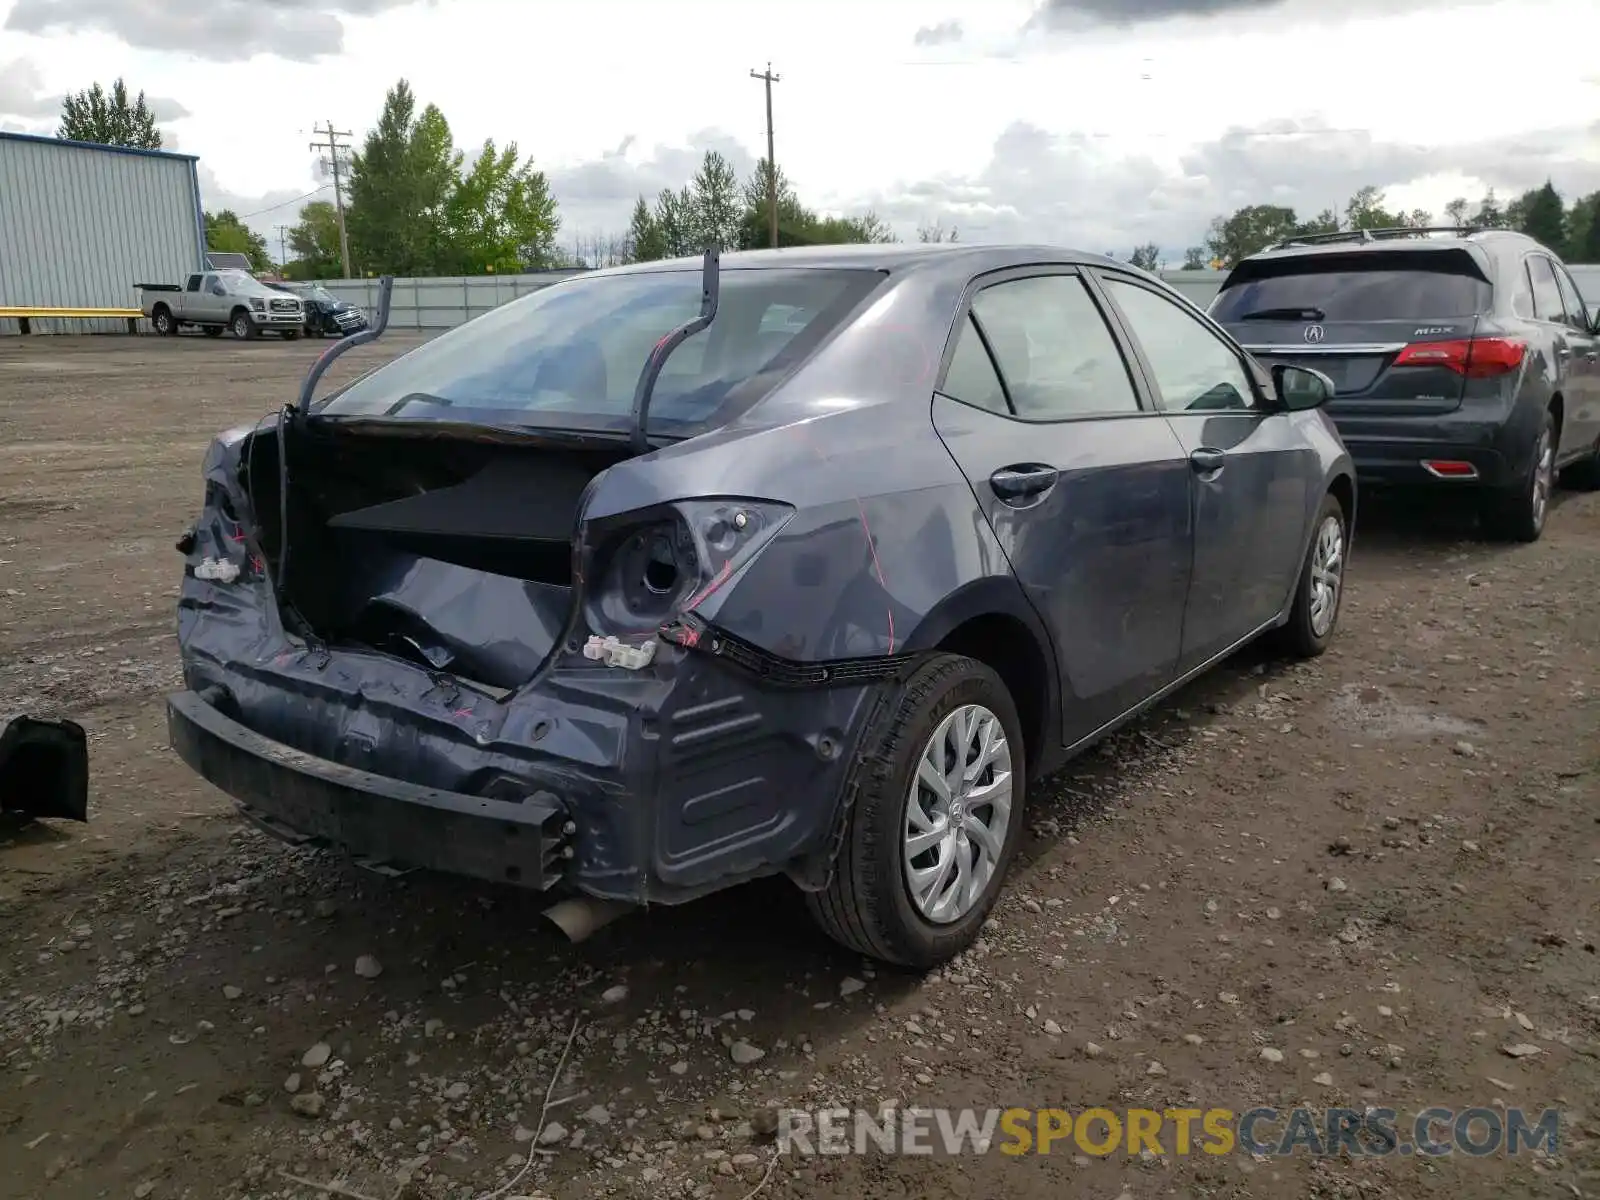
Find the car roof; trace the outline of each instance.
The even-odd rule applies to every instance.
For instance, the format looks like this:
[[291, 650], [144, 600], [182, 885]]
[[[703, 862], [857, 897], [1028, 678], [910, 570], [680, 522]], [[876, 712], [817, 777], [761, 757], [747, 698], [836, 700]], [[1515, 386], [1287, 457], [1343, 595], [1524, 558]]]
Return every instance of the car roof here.
[[[1136, 271], [1128, 264], [1105, 256], [1063, 247], [1039, 244], [881, 243], [792, 247], [728, 252], [719, 257], [722, 270], [783, 268], [787, 267], [861, 269], [898, 273], [913, 269], [945, 270], [968, 275], [1015, 266], [1038, 264], [1107, 266]], [[699, 256], [645, 262], [581, 273], [585, 276], [698, 270], [704, 260]]]
[[1499, 249], [1513, 244], [1520, 248], [1530, 248], [1539, 244], [1533, 239], [1515, 230], [1462, 227], [1395, 227], [1382, 229], [1348, 231], [1292, 237], [1240, 260], [1244, 262], [1315, 256], [1332, 253], [1341, 254], [1372, 252], [1423, 252], [1445, 248]]

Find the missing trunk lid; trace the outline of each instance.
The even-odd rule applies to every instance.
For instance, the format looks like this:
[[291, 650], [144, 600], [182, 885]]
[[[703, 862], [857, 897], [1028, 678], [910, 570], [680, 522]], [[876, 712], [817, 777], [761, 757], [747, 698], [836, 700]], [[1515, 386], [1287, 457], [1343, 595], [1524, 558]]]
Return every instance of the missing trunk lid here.
[[458, 673], [497, 688], [517, 688], [535, 674], [554, 648], [568, 623], [572, 601], [572, 552], [578, 509], [591, 479], [630, 454], [626, 447], [594, 449], [521, 438], [512, 445], [483, 438], [398, 436], [298, 423], [284, 428], [284, 444], [292, 464], [287, 505], [280, 505], [277, 437], [254, 436], [242, 459], [241, 483], [252, 499], [259, 541], [270, 566], [276, 568], [284, 539], [280, 511], [286, 512], [294, 562], [282, 599], [286, 619], [323, 643], [378, 650], [438, 671]]

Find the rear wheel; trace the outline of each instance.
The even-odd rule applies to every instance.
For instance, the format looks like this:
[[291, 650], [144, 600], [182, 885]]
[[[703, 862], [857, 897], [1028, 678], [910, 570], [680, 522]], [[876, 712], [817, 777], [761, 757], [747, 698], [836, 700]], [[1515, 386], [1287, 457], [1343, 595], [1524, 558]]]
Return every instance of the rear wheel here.
[[1280, 639], [1286, 652], [1301, 658], [1317, 657], [1326, 650], [1335, 632], [1343, 595], [1343, 581], [1349, 541], [1348, 518], [1339, 499], [1330, 493], [1324, 497], [1318, 512], [1312, 538], [1303, 564], [1288, 623], [1280, 630]]
[[940, 654], [925, 660], [876, 714], [866, 732], [845, 797], [853, 797], [833, 875], [826, 889], [806, 897], [814, 917], [832, 938], [855, 951], [901, 966], [923, 970], [948, 960], [972, 945], [997, 898], [1020, 840], [1025, 800], [1024, 744], [1014, 703], [1001, 679], [985, 665], [963, 656]]
[[1555, 422], [1552, 413], [1546, 412], [1543, 416], [1530, 465], [1518, 483], [1507, 489], [1490, 493], [1483, 502], [1481, 519], [1485, 532], [1498, 541], [1535, 542], [1542, 534], [1554, 485]]
[[252, 338], [256, 335], [256, 326], [246, 310], [240, 309], [233, 314], [229, 324], [229, 330], [234, 338], [240, 340], [246, 340]]
[[157, 335], [164, 336], [174, 336], [177, 331], [177, 325], [169, 309], [164, 305], [157, 305], [151, 314], [152, 325]]

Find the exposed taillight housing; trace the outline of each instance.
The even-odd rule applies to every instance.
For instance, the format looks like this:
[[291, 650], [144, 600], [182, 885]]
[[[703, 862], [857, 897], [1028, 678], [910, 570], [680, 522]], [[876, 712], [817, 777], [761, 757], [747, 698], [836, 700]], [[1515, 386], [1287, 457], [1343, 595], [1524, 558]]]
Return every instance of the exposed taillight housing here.
[[605, 635], [652, 635], [684, 613], [696, 611], [706, 619], [712, 618], [726, 589], [793, 515], [793, 507], [773, 501], [735, 498], [680, 501], [604, 520], [585, 532], [592, 546], [584, 573], [585, 612], [590, 628]]
[[1510, 373], [1520, 368], [1526, 356], [1528, 344], [1515, 338], [1484, 337], [1443, 341], [1413, 343], [1406, 346], [1395, 359], [1393, 366], [1423, 366], [1444, 368], [1469, 378], [1489, 378]]

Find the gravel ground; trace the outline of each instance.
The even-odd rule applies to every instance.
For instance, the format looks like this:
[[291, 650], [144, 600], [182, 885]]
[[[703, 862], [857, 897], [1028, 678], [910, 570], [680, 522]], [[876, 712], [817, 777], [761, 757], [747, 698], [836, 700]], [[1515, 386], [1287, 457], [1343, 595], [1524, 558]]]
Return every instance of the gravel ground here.
[[[1359, 529], [1340, 639], [1322, 660], [1292, 667], [1249, 650], [1043, 786], [1032, 799], [1025, 855], [982, 943], [960, 961], [923, 979], [876, 970], [820, 938], [783, 882], [624, 919], [577, 948], [542, 927], [535, 897], [442, 879], [385, 880], [260, 838], [166, 749], [161, 693], [178, 680], [171, 629], [178, 564], [172, 545], [199, 499], [199, 460], [210, 434], [289, 399], [317, 344], [44, 338], [0, 340], [0, 709], [75, 716], [91, 731], [92, 824], [7, 827], [0, 840], [0, 1197], [475, 1199], [479, 1197], [1061, 1197], [1600, 1197], [1600, 718], [1600, 496], [1564, 496], [1538, 545], [1486, 546], [1450, 511], [1373, 513]], [[1160, 1153], [812, 1157], [775, 1153], [772, 1108], [884, 1106], [1230, 1108], [1560, 1108], [1556, 1153], [1434, 1158], [1178, 1153], [1169, 1134]], [[332, 373], [345, 378], [408, 344], [401, 335], [349, 354]]]

